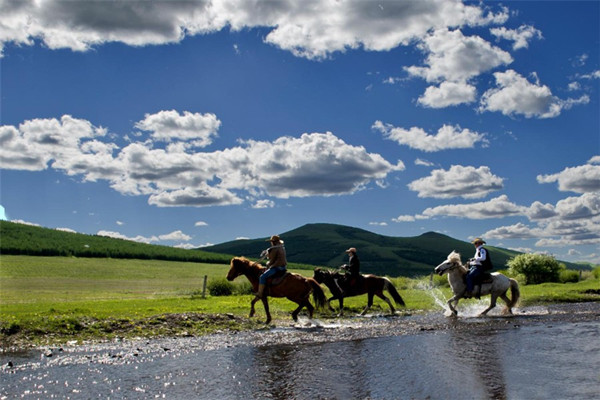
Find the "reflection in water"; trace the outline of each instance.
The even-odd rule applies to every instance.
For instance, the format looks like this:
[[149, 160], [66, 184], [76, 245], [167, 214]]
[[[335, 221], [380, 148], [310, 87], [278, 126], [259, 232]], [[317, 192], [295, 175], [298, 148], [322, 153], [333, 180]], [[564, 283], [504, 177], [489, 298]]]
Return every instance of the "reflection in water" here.
[[[12, 359], [15, 367], [0, 369], [0, 398], [90, 398], [249, 399], [535, 399], [597, 399], [600, 365], [599, 320], [576, 323], [557, 323], [520, 326], [517, 319], [493, 319], [459, 318], [448, 329], [422, 332], [417, 334], [383, 337], [337, 342], [292, 344], [254, 347], [250, 346], [225, 347], [214, 350], [203, 350], [197, 345], [201, 338], [188, 341], [178, 349], [133, 353], [123, 350], [113, 353], [83, 351], [46, 358], [35, 355]], [[331, 331], [323, 330], [320, 334], [329, 335]]]
[[450, 353], [450, 357], [458, 358], [462, 362], [461, 366], [463, 373], [478, 376], [487, 393], [487, 398], [492, 399], [502, 400], [506, 399], [506, 391], [502, 355], [498, 350], [499, 342], [499, 338], [495, 330], [463, 330], [450, 330], [450, 341], [448, 349]]

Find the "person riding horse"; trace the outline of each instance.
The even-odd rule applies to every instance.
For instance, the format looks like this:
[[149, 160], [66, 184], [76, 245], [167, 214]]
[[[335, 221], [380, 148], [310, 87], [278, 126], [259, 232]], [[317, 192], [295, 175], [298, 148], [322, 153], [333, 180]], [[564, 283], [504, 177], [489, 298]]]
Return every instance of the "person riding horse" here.
[[357, 282], [360, 276], [360, 261], [357, 252], [356, 248], [352, 247], [344, 251], [349, 255], [349, 259], [348, 263], [341, 266], [346, 272], [342, 280], [340, 280], [342, 292], [342, 296], [346, 297], [346, 294], [350, 292], [352, 288]]
[[487, 243], [480, 238], [476, 238], [472, 242], [476, 249], [474, 257], [467, 262], [470, 267], [469, 271], [466, 277], [466, 290], [465, 297], [470, 297], [474, 296], [478, 298], [481, 297], [477, 294], [472, 293], [476, 282], [481, 289], [481, 282], [478, 282], [482, 275], [493, 268], [489, 252], [482, 246]]
[[286, 253], [283, 240], [282, 241], [278, 235], [274, 235], [269, 239], [266, 240], [271, 242], [271, 247], [263, 251], [261, 255], [263, 257], [267, 256], [269, 260], [266, 265], [268, 269], [259, 277], [259, 284], [256, 296], [262, 299], [267, 281], [267, 279], [280, 272], [285, 274], [287, 265]]

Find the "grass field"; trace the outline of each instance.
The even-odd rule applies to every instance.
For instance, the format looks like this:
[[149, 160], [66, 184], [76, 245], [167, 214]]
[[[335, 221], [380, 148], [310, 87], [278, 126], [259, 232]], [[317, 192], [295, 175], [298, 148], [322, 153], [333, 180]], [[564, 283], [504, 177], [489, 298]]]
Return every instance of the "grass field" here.
[[[219, 329], [245, 329], [255, 327], [265, 318], [261, 303], [257, 304], [258, 319], [246, 320], [252, 295], [202, 296], [204, 276], [208, 276], [208, 282], [225, 279], [228, 269], [228, 265], [162, 261], [57, 257], [2, 256], [0, 260], [0, 338], [5, 342], [15, 338], [34, 344], [77, 340], [111, 338], [118, 336], [148, 336], [209, 333]], [[588, 274], [588, 278], [578, 283], [559, 284], [521, 285], [522, 298], [521, 305], [549, 302], [579, 301], [599, 301], [600, 280]], [[407, 304], [406, 313], [439, 309], [428, 289], [429, 277], [421, 279], [397, 278], [391, 279]], [[275, 322], [290, 319], [289, 314], [296, 305], [285, 299], [269, 299]], [[366, 295], [345, 299], [346, 311], [359, 312], [366, 304]], [[164, 315], [185, 314], [191, 317], [167, 327]], [[448, 299], [451, 294], [443, 279], [435, 277], [434, 282]], [[232, 318], [199, 319], [191, 316], [196, 314], [228, 315]], [[376, 298], [373, 310], [387, 312], [387, 304]], [[291, 270], [306, 276], [312, 276], [312, 270]], [[241, 286], [247, 282], [245, 277], [238, 277], [234, 283]]]

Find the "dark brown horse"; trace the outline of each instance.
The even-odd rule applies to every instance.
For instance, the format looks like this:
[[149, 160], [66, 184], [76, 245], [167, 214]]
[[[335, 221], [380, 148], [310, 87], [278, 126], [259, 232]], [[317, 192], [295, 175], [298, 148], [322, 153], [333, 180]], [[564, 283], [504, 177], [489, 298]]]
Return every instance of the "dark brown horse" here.
[[[401, 306], [405, 306], [404, 301], [392, 283], [388, 278], [369, 274], [361, 276], [345, 295], [347, 297], [351, 297], [364, 294], [368, 294], [368, 304], [360, 315], [364, 315], [369, 310], [373, 303], [373, 297], [376, 295], [385, 301], [389, 306], [392, 314], [395, 314], [395, 309], [389, 299], [383, 294], [383, 290], [387, 290], [397, 304]], [[338, 299], [340, 307], [339, 316], [343, 315], [343, 297], [340, 286], [344, 284], [337, 282], [345, 275], [338, 272], [319, 268], [315, 268], [313, 277], [317, 282], [325, 284], [329, 289], [333, 296], [327, 300], [327, 304], [330, 310], [335, 311], [330, 304], [330, 300]]]
[[[268, 280], [262, 300], [265, 310], [267, 318], [265, 322], [266, 324], [270, 323], [271, 319], [267, 297], [285, 297], [299, 305], [292, 313], [292, 318], [297, 322], [299, 313], [303, 307], [307, 308], [310, 318], [312, 318], [314, 309], [309, 300], [311, 292], [317, 308], [321, 308], [325, 305], [326, 298], [322, 288], [313, 278], [307, 278], [295, 273], [287, 273], [280, 283], [274, 286], [270, 285], [272, 279]], [[267, 270], [261, 264], [251, 261], [243, 257], [234, 257], [230, 263], [230, 269], [227, 275], [227, 280], [232, 281], [240, 275], [245, 275], [252, 285], [254, 292], [257, 292], [260, 275]], [[255, 315], [255, 303], [261, 298], [255, 297], [251, 302], [250, 318]]]

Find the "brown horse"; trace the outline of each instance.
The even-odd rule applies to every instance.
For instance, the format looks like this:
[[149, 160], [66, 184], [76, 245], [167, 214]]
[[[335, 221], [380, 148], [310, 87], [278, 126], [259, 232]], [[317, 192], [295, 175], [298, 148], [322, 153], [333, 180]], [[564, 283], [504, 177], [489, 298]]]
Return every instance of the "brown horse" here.
[[[360, 315], [364, 315], [369, 310], [373, 303], [373, 297], [376, 295], [385, 301], [390, 306], [391, 314], [395, 314], [395, 309], [389, 299], [383, 294], [383, 290], [387, 290], [397, 304], [401, 306], [405, 306], [404, 301], [392, 283], [388, 278], [369, 274], [361, 276], [345, 295], [347, 297], [351, 297], [364, 294], [368, 294], [368, 304]], [[317, 282], [325, 284], [329, 289], [333, 296], [327, 300], [327, 304], [330, 310], [334, 311], [330, 304], [330, 300], [338, 299], [340, 307], [339, 316], [343, 315], [343, 297], [338, 281], [344, 276], [341, 273], [320, 268], [315, 268], [313, 277]]]
[[[314, 308], [309, 301], [309, 297], [312, 292], [316, 308], [322, 308], [326, 300], [323, 290], [317, 282], [312, 278], [307, 278], [295, 273], [287, 273], [280, 283], [274, 286], [269, 285], [273, 279], [269, 279], [262, 299], [257, 296], [251, 301], [251, 306], [250, 317], [253, 317], [255, 313], [255, 303], [260, 299], [263, 303], [267, 318], [265, 322], [267, 324], [271, 322], [271, 317], [267, 297], [285, 297], [299, 305], [292, 313], [292, 317], [294, 321], [298, 321], [298, 315], [302, 308], [306, 307], [312, 319]], [[227, 280], [232, 281], [240, 275], [245, 275], [252, 285], [254, 293], [258, 290], [259, 277], [267, 268], [258, 263], [250, 261], [244, 257], [234, 257], [230, 263], [230, 269], [227, 275]]]

